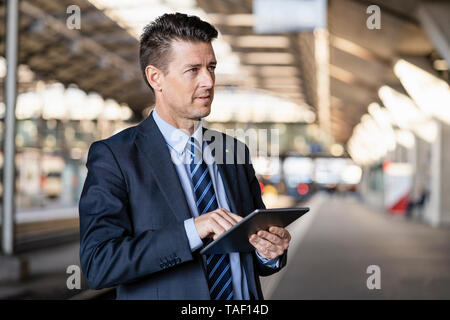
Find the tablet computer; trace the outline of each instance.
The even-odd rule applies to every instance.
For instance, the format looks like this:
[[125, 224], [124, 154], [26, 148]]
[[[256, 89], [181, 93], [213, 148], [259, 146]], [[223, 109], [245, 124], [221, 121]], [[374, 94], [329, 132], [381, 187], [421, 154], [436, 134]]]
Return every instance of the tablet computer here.
[[257, 209], [237, 223], [217, 238], [202, 249], [201, 248], [200, 254], [217, 254], [235, 252], [250, 252], [256, 249], [249, 242], [250, 235], [256, 233], [260, 230], [267, 230], [272, 226], [285, 227], [308, 212], [310, 208], [281, 208], [277, 209]]

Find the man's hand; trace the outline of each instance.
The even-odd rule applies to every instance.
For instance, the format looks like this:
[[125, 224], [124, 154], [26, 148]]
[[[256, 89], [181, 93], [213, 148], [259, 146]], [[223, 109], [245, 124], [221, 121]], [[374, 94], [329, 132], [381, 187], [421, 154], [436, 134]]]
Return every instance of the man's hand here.
[[203, 214], [196, 218], [194, 218], [194, 224], [199, 235], [201, 239], [208, 238], [212, 237], [214, 240], [223, 233], [229, 229], [243, 218], [225, 209], [222, 208]]
[[256, 234], [252, 234], [249, 239], [249, 242], [255, 247], [257, 251], [260, 256], [266, 259], [273, 259], [281, 256], [288, 247], [291, 239], [291, 236], [287, 230], [283, 228], [273, 226], [269, 228], [269, 231], [260, 230]]

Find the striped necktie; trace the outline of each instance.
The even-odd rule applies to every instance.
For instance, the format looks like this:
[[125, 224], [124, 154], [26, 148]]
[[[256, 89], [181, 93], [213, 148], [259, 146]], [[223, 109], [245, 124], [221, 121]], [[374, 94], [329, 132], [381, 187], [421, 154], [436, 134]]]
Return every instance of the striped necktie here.
[[[200, 215], [217, 209], [218, 205], [211, 178], [206, 164], [202, 158], [202, 152], [200, 147], [192, 136], [189, 141], [190, 147], [190, 170], [198, 211]], [[216, 300], [230, 300], [233, 296], [233, 292], [231, 268], [228, 254], [215, 254], [206, 256], [207, 271], [208, 277], [208, 282], [211, 299]]]

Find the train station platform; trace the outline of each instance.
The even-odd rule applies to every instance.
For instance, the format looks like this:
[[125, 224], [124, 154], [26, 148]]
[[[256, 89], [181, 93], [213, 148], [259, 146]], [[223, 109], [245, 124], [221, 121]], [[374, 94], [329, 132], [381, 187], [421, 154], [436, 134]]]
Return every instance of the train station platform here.
[[[288, 254], [288, 264], [280, 273], [262, 280], [265, 299], [450, 299], [450, 228], [434, 228], [414, 220], [392, 216], [385, 212], [378, 212], [370, 208], [356, 198], [336, 195], [330, 196], [319, 192], [306, 205], [311, 207], [311, 213], [288, 227], [293, 237]], [[378, 266], [380, 273], [380, 289], [368, 289], [367, 282], [372, 283], [373, 278], [369, 279], [374, 273], [369, 266]]]
[[[293, 237], [288, 254], [288, 264], [281, 272], [269, 277], [261, 278], [265, 299], [448, 299], [450, 295], [450, 276], [447, 269], [450, 264], [450, 228], [433, 228], [415, 220], [411, 220], [374, 210], [359, 199], [351, 195], [346, 196], [338, 194], [331, 195], [319, 192], [301, 205], [310, 207], [311, 211], [287, 228]], [[71, 265], [79, 265], [79, 245], [78, 240], [50, 247], [31, 250], [20, 254], [29, 264], [29, 276], [21, 281], [4, 282], [0, 284], [0, 299], [114, 299], [114, 294], [110, 291], [90, 291], [82, 278], [80, 289], [68, 289], [66, 282], [68, 278], [67, 267]], [[380, 271], [380, 289], [368, 289], [367, 283], [372, 274], [367, 272], [369, 266], [378, 266]], [[288, 204], [271, 200], [267, 207], [279, 207]]]

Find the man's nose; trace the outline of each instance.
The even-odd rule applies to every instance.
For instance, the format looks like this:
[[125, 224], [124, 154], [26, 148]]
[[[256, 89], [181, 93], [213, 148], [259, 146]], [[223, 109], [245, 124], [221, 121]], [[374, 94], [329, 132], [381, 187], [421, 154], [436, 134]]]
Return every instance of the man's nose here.
[[201, 87], [209, 89], [213, 87], [215, 79], [214, 78], [214, 74], [212, 73], [207, 69], [203, 69], [200, 76], [200, 85]]

